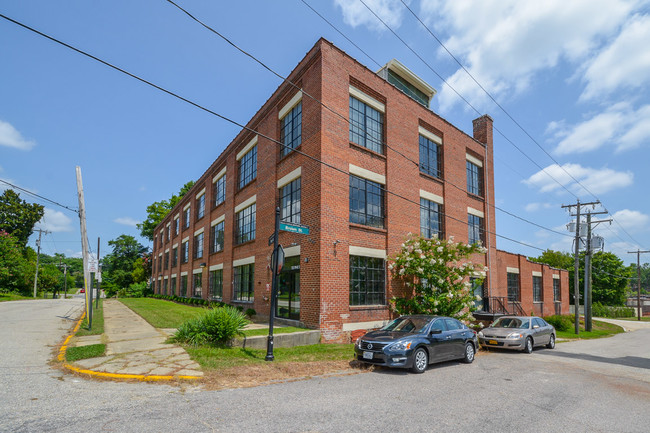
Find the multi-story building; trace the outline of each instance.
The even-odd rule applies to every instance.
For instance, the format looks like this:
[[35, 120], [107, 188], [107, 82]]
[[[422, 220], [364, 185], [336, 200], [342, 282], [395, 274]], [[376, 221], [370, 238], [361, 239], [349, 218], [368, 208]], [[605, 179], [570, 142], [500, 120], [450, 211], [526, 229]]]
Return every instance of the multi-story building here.
[[281, 232], [279, 238], [286, 254], [275, 315], [322, 331], [324, 341], [345, 341], [358, 332], [377, 327], [392, 316], [388, 302], [393, 296], [405, 296], [405, 288], [387, 271], [387, 258], [396, 252], [409, 232], [484, 244], [488, 252], [474, 258], [490, 269], [482, 287], [476, 288], [482, 310], [543, 314], [568, 313], [568, 274], [497, 249], [495, 230], [492, 119], [486, 115], [474, 120], [472, 137], [427, 108], [435, 90], [398, 62], [393, 60], [376, 74], [324, 39], [320, 39], [243, 129], [155, 230], [153, 276], [155, 293], [202, 297], [257, 310], [258, 316], [270, 315], [271, 276], [270, 265], [272, 248], [267, 241], [274, 231], [275, 208], [280, 207], [282, 221], [309, 226], [309, 234]]

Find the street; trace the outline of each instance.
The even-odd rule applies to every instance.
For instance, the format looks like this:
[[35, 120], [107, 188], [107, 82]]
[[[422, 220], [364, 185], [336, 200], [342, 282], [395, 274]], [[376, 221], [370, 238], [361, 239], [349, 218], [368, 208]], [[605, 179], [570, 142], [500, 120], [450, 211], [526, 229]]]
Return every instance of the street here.
[[83, 299], [4, 302], [0, 304], [2, 335], [0, 342], [0, 431], [23, 432], [59, 431], [64, 432], [110, 431], [323, 432], [369, 431], [514, 432], [526, 431], [599, 432], [647, 432], [650, 428], [650, 327], [610, 338], [558, 344], [555, 350], [536, 349], [533, 354], [502, 352], [481, 352], [471, 365], [451, 362], [431, 366], [422, 376], [396, 370], [380, 369], [374, 372], [318, 378], [251, 388], [217, 391], [205, 391], [193, 385], [178, 387], [156, 384], [105, 382], [86, 380], [51, 368], [52, 350], [64, 337], [80, 313]]

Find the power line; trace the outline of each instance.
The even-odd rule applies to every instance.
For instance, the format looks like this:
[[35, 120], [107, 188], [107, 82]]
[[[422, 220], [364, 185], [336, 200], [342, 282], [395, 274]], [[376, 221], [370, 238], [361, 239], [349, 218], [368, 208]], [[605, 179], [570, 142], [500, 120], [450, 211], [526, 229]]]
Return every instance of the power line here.
[[[266, 139], [283, 147], [288, 147], [287, 145], [236, 121], [203, 106], [138, 76], [112, 64], [84, 51], [17, 21], [0, 13], [0, 17], [36, 34], [85, 56], [159, 90], [213, 115], [221, 119]], [[350, 177], [350, 173], [343, 170], [335, 166], [296, 149], [291, 150], [318, 163], [328, 167], [345, 175]], [[544, 251], [543, 248], [537, 247], [488, 230], [483, 230], [484, 233], [491, 234], [496, 236], [536, 250]], [[389, 194], [414, 204], [420, 207], [420, 203], [384, 188], [383, 186], [382, 190]], [[464, 221], [443, 213], [441, 214], [451, 219], [469, 226], [469, 221]]]
[[[281, 78], [285, 82], [302, 92], [317, 103], [349, 124], [350, 120], [340, 113], [330, 107], [322, 101], [306, 92], [293, 83], [286, 77], [275, 71], [254, 55], [244, 50], [231, 40], [218, 31], [202, 21], [180, 6], [171, 0], [166, 0], [180, 10], [193, 20], [228, 43], [233, 47], [254, 61], [262, 66], [277, 77]], [[497, 209], [506, 214], [535, 226], [553, 233], [571, 237], [571, 235], [548, 228], [505, 210], [491, 203], [486, 203], [491, 207]], [[388, 143], [381, 143], [389, 149], [401, 156], [419, 168], [420, 164], [387, 144]], [[466, 192], [463, 188], [446, 179], [440, 179], [444, 182], [447, 183], [461, 191]], [[303, 0], [300, 0], [306, 5], [320, 16], [313, 8]], [[339, 31], [344, 37], [346, 36]]]
[[[42, 196], [25, 189], [6, 181], [2, 179], [0, 179], [0, 183], [1, 182], [10, 186], [15, 189], [17, 189], [26, 193], [29, 195], [36, 197], [51, 203], [57, 206], [64, 208], [73, 212], [78, 213], [78, 210], [69, 207], [61, 204], [55, 201]], [[5, 16], [1, 15], [0, 16], [4, 17]]]
[[[588, 193], [594, 197], [597, 201], [601, 201], [596, 194], [591, 191], [568, 171], [527, 131], [484, 87], [459, 60], [431, 30], [409, 6], [402, 0], [400, 0], [404, 6], [439, 44], [473, 81], [516, 126], [539, 148], [560, 168], [575, 182], [579, 185]], [[638, 243], [622, 226], [613, 216], [610, 212], [609, 214], [622, 231], [627, 234], [632, 241]], [[360, 1], [370, 10], [370, 8], [361, 0]], [[578, 197], [574, 194], [576, 198]]]

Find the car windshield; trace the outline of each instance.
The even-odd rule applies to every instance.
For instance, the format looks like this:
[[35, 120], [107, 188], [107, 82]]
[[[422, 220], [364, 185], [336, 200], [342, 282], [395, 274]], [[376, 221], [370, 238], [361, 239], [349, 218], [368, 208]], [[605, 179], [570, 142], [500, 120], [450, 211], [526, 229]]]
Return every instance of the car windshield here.
[[493, 323], [492, 327], [501, 328], [509, 328], [528, 329], [530, 323], [529, 319], [509, 318], [505, 317], [499, 319]]
[[430, 318], [420, 317], [401, 317], [394, 320], [380, 330], [389, 331], [411, 333], [418, 333], [422, 331], [427, 325], [430, 321]]

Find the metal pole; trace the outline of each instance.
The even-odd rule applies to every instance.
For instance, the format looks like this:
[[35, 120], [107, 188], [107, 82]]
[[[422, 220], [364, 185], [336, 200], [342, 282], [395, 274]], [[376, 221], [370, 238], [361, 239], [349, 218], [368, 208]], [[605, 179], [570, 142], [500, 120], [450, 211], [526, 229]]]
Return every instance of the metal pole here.
[[269, 333], [267, 343], [267, 354], [265, 358], [266, 361], [274, 361], [273, 346], [273, 325], [276, 306], [277, 288], [277, 280], [278, 252], [277, 254], [278, 246], [278, 240], [280, 216], [280, 208], [276, 206], [275, 217], [274, 245], [273, 254], [274, 260], [272, 260], [272, 281], [271, 300], [269, 320]]
[[592, 330], [591, 315], [591, 306], [592, 302], [591, 295], [591, 261], [592, 257], [591, 246], [591, 213], [587, 213], [587, 236], [586, 243], [585, 266], [584, 296], [585, 322], [585, 331], [589, 332]]
[[637, 320], [641, 322], [641, 303], [640, 299], [641, 287], [641, 282], [640, 261], [640, 250], [637, 250], [637, 272], [638, 282], [637, 303]]
[[[100, 254], [100, 237], [98, 237], [97, 246], [97, 271], [96, 276], [97, 278], [97, 273], [99, 273], [100, 268], [99, 264]], [[96, 308], [99, 308], [99, 303], [100, 289], [100, 282], [101, 281], [97, 280], [96, 304], [95, 305]]]
[[36, 269], [34, 283], [33, 293], [33, 297], [36, 298], [37, 296], [37, 283], [39, 267], [40, 257], [40, 252], [41, 242], [42, 230], [39, 229], [39, 238], [37, 242], [37, 256]]

